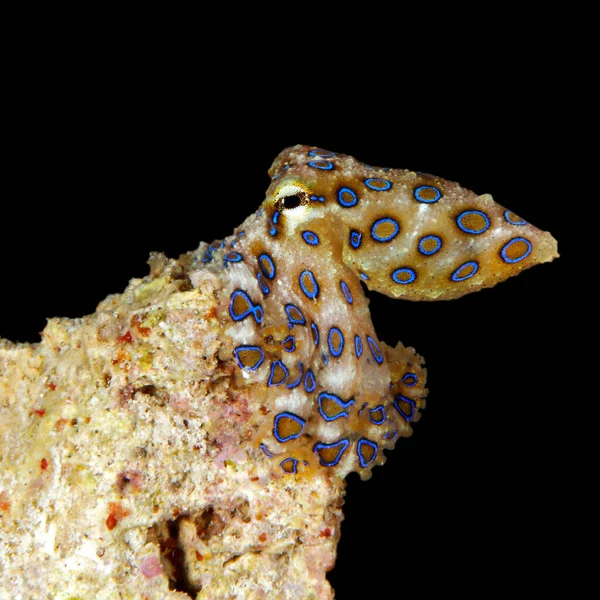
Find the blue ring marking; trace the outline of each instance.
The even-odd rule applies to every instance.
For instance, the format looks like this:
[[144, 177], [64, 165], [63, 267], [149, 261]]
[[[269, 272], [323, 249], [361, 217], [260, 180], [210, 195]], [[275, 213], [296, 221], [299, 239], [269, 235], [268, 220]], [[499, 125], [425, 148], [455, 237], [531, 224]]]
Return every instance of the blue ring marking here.
[[353, 248], [357, 249], [361, 246], [362, 240], [362, 235], [363, 234], [358, 231], [354, 230], [352, 230], [350, 234], [350, 243]]
[[[427, 203], [435, 203], [439, 201], [442, 196], [440, 190], [432, 186], [420, 186], [414, 190], [414, 198], [420, 202]], [[424, 190], [432, 190], [436, 192], [436, 198], [428, 200], [421, 197], [421, 192]]]
[[319, 345], [320, 336], [318, 327], [313, 321], [311, 324], [311, 328], [313, 336], [313, 340], [316, 347]]
[[325, 365], [328, 365], [329, 363], [329, 358], [327, 354], [324, 353], [323, 352], [321, 357]]
[[224, 256], [224, 263], [230, 263], [239, 262], [243, 260], [243, 259], [242, 255], [236, 252], [230, 252]]
[[[294, 352], [296, 348], [295, 339], [293, 335], [289, 335], [289, 336], [285, 338], [282, 342], [283, 347], [286, 352]], [[285, 344], [289, 341], [291, 341], [291, 349], [286, 348]]]
[[[284, 412], [279, 414], [275, 417], [274, 422], [273, 433], [278, 442], [282, 443], [298, 438], [301, 434], [304, 427], [307, 422], [296, 415], [288, 412]], [[302, 430], [296, 434], [292, 434], [285, 438], [279, 436], [278, 430], [278, 426], [280, 418], [289, 418], [295, 421], [302, 426]]]
[[324, 197], [314, 196], [316, 195], [311, 195], [310, 200], [312, 201], [325, 202], [325, 198]]
[[366, 402], [364, 402], [362, 407], [361, 408], [358, 412], [359, 417], [360, 415], [364, 409], [368, 406], [368, 403]]
[[[394, 433], [394, 441], [398, 436], [398, 429], [396, 425], [392, 422], [393, 425], [395, 430]], [[389, 432], [382, 437], [387, 440], [388, 439], [391, 437], [392, 433], [393, 432]]]
[[[420, 253], [426, 256], [430, 256], [436, 253], [441, 249], [442, 245], [442, 241], [440, 237], [433, 235], [429, 235], [423, 237], [419, 242], [418, 248]], [[424, 244], [430, 240], [434, 240], [436, 243], [436, 247], [430, 251], [426, 251], [424, 248]]]
[[[269, 380], [267, 383], [268, 386], [271, 387], [279, 385], [283, 385], [286, 381], [290, 373], [287, 368], [280, 360], [275, 360], [271, 365], [271, 372], [269, 375]], [[275, 368], [280, 366], [285, 374], [282, 380], [278, 383], [273, 383], [273, 378], [275, 374]]]
[[366, 336], [368, 344], [370, 348], [371, 352], [377, 363], [381, 364], [384, 360], [383, 355], [377, 343], [374, 339], [369, 336]]
[[344, 417], [348, 417], [348, 413], [344, 410], [332, 417], [328, 416], [324, 411], [322, 407], [322, 403], [324, 399], [328, 399], [333, 401], [338, 404], [341, 408], [345, 409], [349, 407], [354, 404], [354, 400], [351, 399], [345, 402], [335, 394], [331, 394], [327, 392], [321, 392], [318, 397], [319, 411], [322, 417], [328, 422], [334, 421], [340, 418]]
[[306, 321], [304, 316], [298, 307], [292, 304], [286, 304], [285, 309], [286, 313], [291, 324], [295, 324], [304, 325]]
[[[413, 269], [405, 267], [406, 268], [400, 268], [396, 270], [392, 273], [392, 278], [394, 282], [402, 285], [406, 285], [412, 283], [416, 280], [417, 276], [416, 272]], [[398, 277], [402, 274], [409, 274], [409, 279], [401, 279]]]
[[351, 292], [347, 284], [343, 281], [340, 281], [340, 286], [346, 300], [349, 304], [353, 304], [353, 297]]
[[[397, 395], [393, 403], [396, 409], [403, 418], [408, 422], [413, 421], [415, 414], [415, 401], [411, 400], [411, 399], [401, 395]], [[398, 405], [398, 400], [406, 402], [411, 405], [411, 414], [407, 415]]]
[[209, 249], [211, 248], [207, 249], [203, 256], [202, 261], [203, 263], [207, 263], [212, 261], [213, 257], [211, 249]]
[[[458, 226], [463, 232], [475, 235], [479, 235], [484, 233], [490, 228], [491, 224], [489, 217], [483, 212], [478, 210], [469, 210], [465, 211], [458, 216], [456, 221]], [[463, 217], [467, 216], [472, 214], [475, 214], [483, 217], [485, 221], [485, 226], [482, 228], [477, 230], [473, 229], [469, 229], [461, 223]]]
[[[392, 182], [388, 180], [377, 178], [370, 178], [365, 181], [365, 185], [371, 189], [375, 191], [386, 191], [392, 188]], [[387, 187], [376, 187], [373, 182], [382, 183]]]
[[[344, 342], [344, 337], [340, 329], [334, 326], [330, 330], [328, 336], [328, 344], [330, 353], [335, 357], [339, 357], [342, 353], [344, 348], [345, 340]], [[332, 337], [336, 332], [339, 336], [340, 344], [338, 349], [334, 347], [332, 341]]]
[[276, 455], [272, 453], [264, 443], [261, 443], [259, 448], [267, 457], [271, 458], [275, 456]]
[[307, 230], [306, 230], [302, 232], [302, 236], [305, 242], [310, 245], [313, 246], [317, 246], [320, 242], [319, 238], [317, 234], [311, 231]]
[[[393, 219], [389, 218], [383, 218], [374, 222], [371, 229], [371, 235], [373, 239], [379, 242], [386, 243], [391, 241], [399, 234], [400, 228], [399, 224]], [[384, 238], [382, 237], [378, 237], [376, 233], [375, 234], [375, 230], [381, 223], [392, 223], [395, 227], [395, 232]]]
[[313, 150], [309, 152], [309, 156], [317, 157], [322, 158], [328, 158], [335, 157], [336, 155], [337, 154], [332, 152], [319, 149], [315, 150]]
[[[361, 465], [364, 469], [371, 463], [375, 460], [378, 454], [378, 445], [375, 443], [365, 438], [361, 438], [358, 442], [357, 447], [357, 453]], [[362, 449], [364, 445], [371, 447], [374, 451], [373, 457], [369, 461], [365, 460], [362, 454]]]
[[[319, 286], [312, 272], [307, 269], [300, 274], [299, 279], [300, 286], [305, 295], [310, 299], [316, 299], [319, 294]], [[312, 284], [314, 289], [310, 292], [304, 282], [306, 276]]]
[[263, 320], [263, 310], [261, 305], [258, 304], [253, 307], [253, 315], [257, 324], [261, 324]]
[[[341, 206], [346, 207], [351, 207], [355, 206], [358, 202], [358, 198], [355, 192], [349, 188], [343, 186], [338, 192], [338, 201]], [[344, 200], [344, 194], [348, 193], [352, 197], [353, 198], [349, 201]]]
[[281, 212], [277, 211], [276, 211], [273, 216], [271, 220], [272, 224], [269, 225], [269, 232], [271, 236], [275, 236], [277, 234], [277, 230], [275, 226], [278, 222], [279, 217]]
[[[238, 322], [244, 319], [248, 316], [254, 312], [254, 308], [253, 303], [247, 293], [242, 290], [236, 290], [231, 294], [230, 300], [229, 313], [234, 322]], [[249, 303], [249, 307], [246, 311], [239, 315], [235, 315], [233, 310], [234, 302], [238, 295], [242, 297]]]
[[262, 292], [265, 296], [269, 294], [270, 290], [270, 289], [261, 272], [257, 272], [257, 280], [260, 288]]
[[[280, 466], [285, 473], [288, 474], [297, 474], [297, 468], [298, 460], [295, 459], [290, 457], [284, 460], [280, 463]], [[290, 461], [294, 464], [291, 471], [287, 471], [284, 467], [284, 465]]]
[[369, 276], [364, 273], [360, 272], [360, 275], [363, 280], [368, 280], [370, 279]]
[[355, 341], [354, 339], [355, 345], [355, 350], [357, 358], [360, 358], [363, 352], [363, 343], [361, 338], [357, 335], [355, 335]]
[[341, 447], [339, 452], [337, 456], [333, 461], [327, 462], [322, 459], [319, 454], [320, 464], [323, 466], [329, 467], [336, 466], [339, 462], [350, 443], [348, 437], [343, 439], [337, 442], [329, 444], [323, 443], [317, 443], [313, 448], [313, 452], [317, 452], [322, 449], [328, 449], [335, 448], [339, 446]]
[[[385, 422], [387, 418], [383, 405], [379, 405], [379, 406], [373, 409], [369, 410], [369, 418], [371, 422], [376, 425], [381, 425]], [[376, 415], [374, 414], [379, 412], [381, 416], [379, 419], [373, 417]]]
[[[501, 255], [503, 260], [509, 264], [513, 264], [521, 261], [528, 257], [531, 254], [533, 247], [530, 241], [522, 237], [518, 237], [513, 239], [509, 242], [502, 248]], [[506, 254], [511, 245], [518, 242], [524, 242], [528, 247], [527, 252], [523, 255], [515, 259], [510, 259]]]
[[308, 369], [305, 376], [304, 381], [304, 387], [306, 391], [306, 392], [311, 393], [313, 392], [316, 386], [316, 381], [313, 373], [312, 370]]
[[279, 178], [282, 174], [290, 168], [290, 165], [286, 165], [274, 176], [272, 180], [274, 181]]
[[303, 365], [302, 363], [297, 363], [299, 364], [300, 374], [299, 378], [294, 382], [291, 383], [286, 386], [289, 389], [293, 389], [298, 386], [301, 382], [304, 376]]
[[277, 234], [277, 230], [275, 226], [278, 222], [279, 217], [281, 212], [277, 211], [276, 211], [271, 219], [271, 223], [269, 225], [269, 232], [271, 236], [275, 236]]
[[[460, 282], [471, 278], [478, 272], [479, 268], [479, 264], [475, 261], [470, 261], [462, 265], [455, 271], [451, 277], [452, 280], [456, 282]], [[462, 270], [468, 267], [473, 267], [473, 271], [469, 274], [465, 276], [461, 277], [460, 274]]]
[[512, 221], [509, 216], [512, 211], [508, 210], [506, 210], [504, 214], [504, 217], [507, 222], [512, 225], [521, 226], [526, 225], [527, 222], [525, 220], [519, 221]]
[[403, 384], [409, 387], [414, 387], [418, 382], [418, 377], [413, 373], [407, 373], [403, 376], [402, 381]]
[[333, 169], [333, 163], [324, 160], [320, 160], [318, 161], [312, 161], [308, 163], [311, 167], [322, 170], [328, 171]]
[[[274, 262], [268, 254], [264, 253], [260, 255], [258, 260], [260, 269], [264, 275], [270, 279], [274, 278], [276, 274], [276, 268]], [[264, 265], [265, 261], [267, 266]]]
[[[255, 346], [240, 346], [234, 349], [234, 354], [239, 366], [243, 369], [246, 369], [251, 371], [255, 371], [261, 366], [264, 361], [264, 352], [261, 347]], [[254, 367], [248, 367], [244, 365], [238, 355], [239, 352], [248, 350], [251, 351], [258, 350], [261, 355], [260, 359]]]

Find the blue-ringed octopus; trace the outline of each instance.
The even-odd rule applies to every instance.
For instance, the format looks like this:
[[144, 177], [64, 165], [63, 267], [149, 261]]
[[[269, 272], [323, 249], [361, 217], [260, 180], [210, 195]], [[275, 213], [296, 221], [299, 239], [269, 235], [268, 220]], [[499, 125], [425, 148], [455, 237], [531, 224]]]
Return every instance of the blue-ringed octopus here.
[[498, 204], [489, 194], [479, 195], [436, 176], [407, 170], [371, 167], [348, 156], [300, 144], [282, 151], [269, 170], [271, 183], [262, 206], [226, 239], [207, 246], [200, 259], [206, 269], [217, 269], [224, 284], [219, 297], [225, 336], [236, 368], [238, 386], [257, 386], [264, 398], [264, 414], [255, 436], [256, 447], [279, 473], [303, 475], [323, 468], [342, 477], [353, 471], [368, 480], [374, 466], [385, 462], [384, 450], [393, 448], [398, 438], [412, 435], [411, 424], [419, 419], [427, 395], [425, 361], [411, 348], [386, 346], [374, 331], [363, 287], [405, 300], [450, 300], [496, 284], [531, 266], [558, 258], [556, 239]]

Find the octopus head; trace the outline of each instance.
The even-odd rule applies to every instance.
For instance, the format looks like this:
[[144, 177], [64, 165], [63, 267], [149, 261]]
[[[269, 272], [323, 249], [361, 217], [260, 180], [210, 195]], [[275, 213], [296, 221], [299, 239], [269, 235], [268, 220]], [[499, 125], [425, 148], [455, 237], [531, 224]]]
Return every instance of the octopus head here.
[[263, 206], [268, 218], [270, 236], [292, 241], [303, 235], [307, 244], [324, 236], [328, 241], [326, 251], [332, 254], [326, 260], [341, 260], [372, 289], [390, 296], [414, 300], [452, 299], [485, 287], [491, 287], [533, 265], [550, 261], [558, 256], [556, 242], [551, 235], [536, 228], [519, 216], [496, 203], [490, 194], [478, 195], [452, 182], [433, 176], [408, 170], [373, 168], [350, 157], [307, 146], [296, 146], [283, 151], [271, 167], [272, 182]]

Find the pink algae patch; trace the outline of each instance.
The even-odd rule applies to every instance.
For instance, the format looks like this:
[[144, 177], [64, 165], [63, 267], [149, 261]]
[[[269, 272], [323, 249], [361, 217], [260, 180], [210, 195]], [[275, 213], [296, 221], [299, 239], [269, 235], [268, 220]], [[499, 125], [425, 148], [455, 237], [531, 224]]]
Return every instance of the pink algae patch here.
[[159, 576], [163, 572], [163, 568], [159, 558], [156, 556], [149, 556], [144, 558], [140, 566], [141, 571], [144, 576], [149, 579]]
[[143, 477], [140, 471], [136, 469], [131, 469], [118, 474], [116, 484], [117, 489], [123, 494], [128, 493], [137, 493], [143, 488]]
[[169, 403], [177, 412], [182, 413], [189, 411], [190, 405], [189, 398], [178, 395], [174, 395], [169, 397]]

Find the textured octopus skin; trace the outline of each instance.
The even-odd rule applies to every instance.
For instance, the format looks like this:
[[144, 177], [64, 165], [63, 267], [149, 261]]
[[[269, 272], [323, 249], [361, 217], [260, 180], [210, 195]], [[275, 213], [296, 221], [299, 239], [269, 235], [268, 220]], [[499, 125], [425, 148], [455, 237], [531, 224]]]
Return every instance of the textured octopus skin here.
[[223, 283], [219, 298], [226, 335], [237, 370], [239, 386], [256, 386], [264, 398], [264, 411], [255, 438], [257, 449], [281, 474], [309, 474], [324, 468], [342, 477], [355, 470], [364, 480], [370, 477], [372, 467], [385, 461], [383, 450], [393, 448], [398, 438], [409, 436], [428, 395], [422, 357], [400, 343], [393, 349], [379, 340], [372, 324], [367, 301], [361, 285], [392, 297], [413, 300], [450, 300], [495, 284], [527, 268], [558, 257], [556, 239], [496, 203], [490, 195], [479, 195], [435, 176], [404, 170], [371, 167], [348, 156], [308, 146], [295, 146], [280, 153], [269, 171], [271, 182], [264, 203], [229, 238], [210, 244], [201, 257], [202, 267], [217, 270]]

